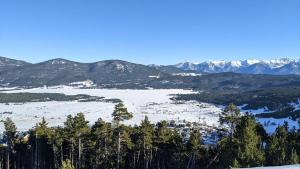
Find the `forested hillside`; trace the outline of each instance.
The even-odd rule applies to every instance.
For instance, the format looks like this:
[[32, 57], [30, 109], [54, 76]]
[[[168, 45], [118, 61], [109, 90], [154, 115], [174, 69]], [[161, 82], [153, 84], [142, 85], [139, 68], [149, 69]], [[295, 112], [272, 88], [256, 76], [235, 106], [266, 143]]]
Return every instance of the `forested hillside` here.
[[19, 133], [13, 121], [8, 118], [4, 121], [5, 129], [3, 141], [1, 145], [0, 158], [0, 168], [13, 169], [95, 169], [103, 168], [108, 169], [179, 169], [183, 168], [192, 169], [221, 169], [233, 167], [247, 167], [280, 165], [295, 164], [299, 163], [300, 139], [300, 131], [288, 128], [288, 125], [278, 126], [275, 132], [271, 135], [267, 135], [261, 124], [258, 124], [253, 116], [247, 114], [242, 116], [235, 105], [231, 104], [224, 109], [220, 116], [220, 121], [224, 128], [220, 128], [217, 133], [218, 136], [214, 144], [206, 144], [203, 135], [199, 132], [202, 128], [195, 124], [187, 126], [180, 126], [164, 121], [154, 124], [150, 123], [146, 116], [139, 126], [126, 126], [121, 123], [129, 119], [133, 116], [121, 102], [115, 106], [113, 114], [113, 123], [108, 123], [100, 119], [90, 127], [83, 114], [80, 113], [73, 117], [69, 115], [63, 126], [51, 128], [47, 126], [47, 122], [43, 119], [32, 129], [27, 132]]

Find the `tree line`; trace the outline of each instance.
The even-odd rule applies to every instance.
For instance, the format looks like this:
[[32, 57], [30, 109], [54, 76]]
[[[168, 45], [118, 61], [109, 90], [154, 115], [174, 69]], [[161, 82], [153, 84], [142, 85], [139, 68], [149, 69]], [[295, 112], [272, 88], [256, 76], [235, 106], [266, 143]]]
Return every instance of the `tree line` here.
[[138, 125], [130, 126], [123, 125], [122, 122], [131, 119], [132, 115], [122, 103], [118, 103], [115, 107], [113, 114], [113, 123], [103, 121], [100, 117], [91, 127], [81, 112], [75, 116], [68, 116], [62, 127], [48, 127], [47, 123], [44, 118], [32, 129], [23, 133], [18, 133], [16, 126], [13, 121], [9, 118], [3, 121], [5, 126], [4, 137], [5, 143], [0, 145], [0, 169], [215, 169], [280, 165], [294, 164], [299, 163], [300, 139], [300, 131], [294, 128], [290, 129], [287, 123], [277, 127], [275, 133], [268, 135], [262, 125], [256, 122], [255, 117], [248, 114], [242, 115], [237, 107], [232, 104], [228, 105], [220, 115], [220, 122], [224, 127], [218, 130], [218, 138], [216, 144], [210, 145], [204, 144], [204, 140], [198, 128], [191, 127], [188, 139], [184, 139], [181, 132], [172, 127], [165, 121], [158, 122], [157, 124], [152, 124], [147, 117]]

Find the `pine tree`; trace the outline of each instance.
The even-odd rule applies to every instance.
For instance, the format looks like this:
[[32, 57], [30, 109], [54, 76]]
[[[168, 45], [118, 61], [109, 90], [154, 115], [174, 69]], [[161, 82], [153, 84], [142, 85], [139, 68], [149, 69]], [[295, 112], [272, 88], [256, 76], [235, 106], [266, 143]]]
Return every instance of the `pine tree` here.
[[62, 163], [64, 159], [64, 152], [63, 154], [64, 148], [64, 139], [65, 141], [64, 134], [64, 129], [62, 127], [58, 126], [51, 132], [53, 132], [52, 136], [50, 140], [51, 145], [52, 145], [54, 160], [54, 164], [55, 168], [59, 168], [60, 164], [62, 164]]
[[88, 121], [86, 121], [83, 113], [78, 113], [75, 117], [69, 116], [67, 118], [66, 122], [64, 123], [65, 125], [65, 134], [66, 140], [68, 140], [70, 148], [69, 153], [69, 158], [74, 166], [76, 166], [77, 169], [80, 169], [82, 166], [82, 158], [83, 142], [82, 137], [89, 134], [90, 133], [90, 129], [88, 125]]
[[43, 117], [41, 122], [39, 123], [37, 123], [35, 130], [37, 136], [39, 137], [43, 137], [48, 138], [50, 139], [53, 134], [52, 135], [52, 131], [49, 127], [48, 129], [48, 123], [46, 121], [44, 117]]
[[7, 142], [7, 157], [6, 162], [7, 160], [6, 167], [8, 169], [10, 169], [10, 155], [12, 151], [14, 148], [14, 146], [16, 138], [16, 133], [17, 129], [13, 121], [12, 121], [8, 116], [4, 122], [4, 124], [5, 130], [4, 135]]
[[142, 138], [141, 137], [142, 142], [143, 158], [144, 168], [147, 169], [149, 168], [149, 164], [152, 158], [152, 154], [153, 140], [154, 131], [154, 127], [149, 121], [147, 116], [145, 116], [145, 119], [141, 122], [141, 126]]
[[128, 112], [127, 108], [126, 108], [122, 102], [121, 102], [116, 105], [113, 113], [112, 114], [114, 123], [116, 124], [117, 134], [117, 160], [116, 169], [119, 169], [120, 167], [120, 160], [121, 142], [121, 133], [120, 122], [131, 119], [133, 117], [132, 113]]
[[53, 162], [54, 160], [51, 152], [50, 154], [49, 151], [52, 151], [51, 139], [53, 135], [53, 131], [47, 126], [48, 124], [45, 119], [44, 117], [43, 117], [41, 122], [37, 123], [36, 126], [34, 130], [35, 138], [35, 168], [45, 169], [48, 168], [52, 168], [53, 166], [52, 160]]
[[200, 164], [198, 162], [200, 157], [200, 153], [202, 144], [200, 133], [198, 130], [193, 130], [191, 133], [189, 140], [187, 144], [188, 151], [190, 152], [188, 166], [187, 164], [187, 169], [195, 169], [197, 164], [198, 167]]
[[83, 113], [79, 113], [73, 118], [74, 122], [74, 134], [76, 142], [75, 146], [77, 147], [77, 157], [76, 168], [78, 169], [82, 168], [82, 158], [83, 146], [84, 142], [82, 138], [83, 136], [87, 135], [90, 131], [90, 129], [88, 125], [88, 121], [86, 121]]
[[225, 111], [221, 112], [219, 120], [222, 125], [228, 125], [229, 129], [229, 133], [231, 137], [232, 138], [233, 138], [233, 134], [235, 131], [235, 129], [240, 120], [240, 111], [237, 106], [233, 105], [235, 104], [230, 104], [223, 110]]
[[295, 149], [292, 149], [290, 157], [289, 164], [298, 164], [299, 162], [299, 158], [297, 153]]
[[244, 167], [252, 167], [262, 165], [262, 164], [264, 160], [264, 153], [261, 147], [262, 147], [261, 142], [261, 138], [258, 134], [257, 129], [257, 123], [254, 117], [250, 115], [246, 115], [241, 118], [241, 122], [240, 123], [237, 127], [237, 131], [238, 131], [235, 135], [239, 145], [239, 150], [238, 154], [239, 164]]
[[240, 167], [240, 165], [237, 159], [235, 158], [233, 161], [233, 163], [231, 167], [232, 169], [236, 169]]
[[99, 118], [92, 127], [91, 132], [92, 139], [95, 141], [94, 150], [93, 148], [94, 156], [96, 157], [93, 158], [94, 168], [112, 168], [114, 167], [113, 160], [109, 160], [113, 158], [112, 149], [113, 145], [112, 134], [113, 136], [113, 131], [110, 123], [106, 123], [100, 118]]
[[283, 165], [287, 164], [288, 144], [287, 140], [288, 136], [288, 128], [286, 123], [285, 125], [277, 127], [275, 133], [272, 135], [271, 136], [267, 145], [266, 155], [267, 157], [267, 162], [272, 165]]
[[154, 163], [155, 165], [151, 167], [154, 168], [183, 168], [180, 166], [181, 162], [181, 153], [180, 153], [183, 149], [182, 137], [179, 134], [179, 133], [174, 130], [173, 130], [168, 127], [168, 123], [166, 121], [162, 121], [158, 123], [155, 129], [155, 135], [153, 140], [155, 159]]
[[223, 167], [227, 168], [230, 166], [232, 166], [238, 155], [238, 151], [239, 145], [237, 139], [233, 136], [236, 132], [236, 126], [240, 124], [241, 119], [240, 110], [233, 104], [229, 104], [220, 115], [219, 119], [220, 123], [220, 124], [224, 125], [229, 128], [229, 131], [226, 127], [225, 130], [228, 131], [224, 134], [222, 130], [221, 140], [218, 142], [220, 154], [219, 161], [219, 165]]

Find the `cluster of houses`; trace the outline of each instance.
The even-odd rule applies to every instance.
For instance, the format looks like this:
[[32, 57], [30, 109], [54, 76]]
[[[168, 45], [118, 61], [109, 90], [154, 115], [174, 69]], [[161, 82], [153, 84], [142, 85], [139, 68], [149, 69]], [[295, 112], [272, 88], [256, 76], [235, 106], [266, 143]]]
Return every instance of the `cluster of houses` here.
[[204, 123], [190, 122], [183, 120], [171, 120], [169, 121], [168, 122], [169, 128], [173, 129], [180, 133], [182, 137], [184, 142], [188, 142], [191, 132], [196, 130], [200, 132], [203, 143], [208, 145], [215, 144], [218, 140], [219, 136], [218, 135], [218, 127], [214, 126], [210, 126]]
[[96, 87], [96, 86], [93, 81], [89, 80], [84, 80], [86, 81], [74, 82], [70, 83], [69, 86], [81, 88], [91, 88]]

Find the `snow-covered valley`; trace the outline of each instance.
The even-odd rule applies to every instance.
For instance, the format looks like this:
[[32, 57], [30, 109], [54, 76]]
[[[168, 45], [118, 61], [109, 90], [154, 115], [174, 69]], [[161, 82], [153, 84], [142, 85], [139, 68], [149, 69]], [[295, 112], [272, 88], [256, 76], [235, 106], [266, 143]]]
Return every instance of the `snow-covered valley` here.
[[[215, 127], [219, 126], [219, 114], [224, 107], [207, 103], [201, 103], [194, 101], [174, 101], [170, 99], [177, 94], [189, 94], [194, 92], [190, 90], [176, 89], [151, 89], [145, 90], [123, 89], [83, 89], [66, 86], [57, 86], [53, 87], [47, 87], [28, 89], [8, 89], [2, 90], [2, 92], [9, 93], [62, 93], [68, 95], [85, 94], [95, 96], [103, 97], [107, 99], [119, 99], [123, 101], [129, 111], [133, 113], [133, 118], [130, 120], [125, 122], [125, 124], [130, 125], [139, 124], [147, 115], [151, 122], [155, 123], [162, 120], [173, 120], [179, 122], [185, 121], [188, 122], [199, 122], [205, 125]], [[93, 101], [89, 102], [67, 101], [49, 101], [47, 102], [33, 102], [0, 104], [0, 118], [4, 119], [9, 116], [16, 124], [19, 131], [24, 131], [31, 128], [44, 117], [46, 119], [50, 126], [55, 126], [62, 125], [68, 115], [75, 115], [80, 112], [84, 113], [87, 120], [92, 124], [99, 118], [101, 118], [106, 121], [111, 121], [112, 119], [111, 115], [114, 109], [115, 102], [99, 102]], [[298, 122], [288, 118], [283, 119], [267, 118], [259, 118], [258, 120], [265, 128], [268, 133], [273, 133], [278, 125], [282, 125], [286, 121], [288, 122], [290, 127], [298, 127]], [[267, 109], [259, 109], [257, 110], [243, 110], [243, 112], [249, 112], [253, 114], [266, 113]], [[3, 123], [0, 123], [0, 131], [1, 133], [4, 129]], [[297, 107], [298, 103], [294, 106]]]
[[[67, 95], [84, 94], [95, 96], [100, 96], [109, 99], [117, 98], [122, 100], [130, 112], [133, 112], [133, 118], [125, 123], [130, 125], [139, 124], [141, 120], [143, 120], [146, 114], [153, 123], [163, 120], [168, 120], [198, 122], [211, 126], [217, 126], [218, 124], [219, 113], [221, 112], [222, 108], [211, 104], [203, 103], [199, 103], [194, 101], [184, 102], [177, 102], [170, 100], [175, 94], [187, 94], [193, 92], [189, 90], [175, 89], [165, 89], [137, 90], [105, 89], [80, 89], [64, 86], [58, 86], [60, 87], [40, 88], [16, 90], [4, 91], [8, 93], [19, 93], [23, 92], [36, 93], [62, 93]], [[46, 119], [50, 126], [62, 125], [68, 115], [74, 115], [80, 112], [84, 113], [90, 124], [94, 123], [99, 117], [107, 121], [111, 121], [112, 119], [111, 115], [113, 111], [115, 103], [105, 102], [88, 102], [66, 101], [61, 102], [55, 101], [51, 101], [49, 102], [37, 102], [0, 104], [0, 116], [2, 120], [7, 117], [11, 117], [16, 124], [19, 130], [23, 131], [31, 128], [44, 117]], [[3, 131], [3, 124], [1, 124], [0, 131]]]

